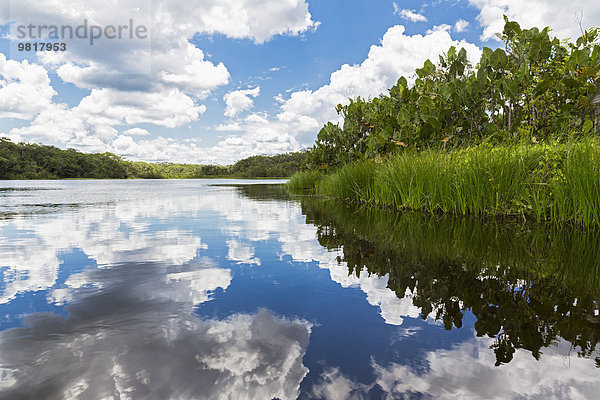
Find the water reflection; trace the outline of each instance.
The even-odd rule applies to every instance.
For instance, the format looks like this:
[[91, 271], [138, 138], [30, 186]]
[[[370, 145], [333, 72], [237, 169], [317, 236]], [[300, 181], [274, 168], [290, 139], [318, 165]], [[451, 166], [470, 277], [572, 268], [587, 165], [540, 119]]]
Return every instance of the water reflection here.
[[[65, 310], [67, 316], [50, 313], [15, 313], [24, 317], [19, 327], [0, 331], [0, 389], [2, 398], [238, 398], [242, 399], [271, 398], [292, 399], [298, 397], [299, 385], [308, 371], [302, 364], [312, 324], [300, 319], [277, 316], [265, 309], [252, 313], [235, 312], [222, 319], [208, 318], [194, 312], [195, 307], [210, 300], [216, 291], [224, 292], [231, 284], [233, 273], [202, 254], [208, 249], [199, 234], [214, 234], [221, 226], [206, 227], [214, 217], [214, 207], [232, 214], [226, 219], [244, 221], [238, 210], [251, 206], [231, 189], [213, 191], [204, 185], [195, 188], [203, 191], [165, 197], [157, 194], [153, 185], [140, 196], [125, 196], [117, 201], [96, 202], [105, 195], [87, 182], [82, 184], [92, 191], [82, 197], [78, 208], [49, 215], [38, 211], [34, 199], [14, 218], [0, 222], [0, 265], [2, 276], [0, 303], [12, 305], [43, 292], [46, 302]], [[238, 229], [228, 233], [228, 259], [241, 263], [261, 264], [253, 257], [253, 250]], [[77, 186], [62, 188], [64, 198], [81, 195]], [[65, 257], [78, 252], [80, 265]], [[35, 300], [27, 309], [35, 311]], [[232, 223], [222, 228], [232, 229]]]
[[600, 287], [599, 283], [600, 250], [598, 233], [552, 227], [520, 227], [496, 221], [483, 222], [469, 219], [431, 216], [414, 213], [392, 213], [382, 210], [348, 208], [334, 203], [304, 197], [302, 204], [308, 222], [318, 225], [318, 241], [327, 248], [344, 250], [338, 259], [354, 275], [374, 274], [388, 279], [387, 286], [404, 300], [411, 293], [410, 300], [423, 316], [433, 316], [442, 321], [446, 329], [462, 328], [464, 312], [469, 309], [477, 319], [474, 326], [477, 335], [495, 338], [490, 345], [495, 354], [495, 365], [511, 362], [517, 348], [524, 348], [539, 360], [543, 349], [563, 339], [571, 343], [573, 353], [583, 357], [596, 357], [596, 362], [600, 367], [600, 358], [595, 350], [600, 340]]
[[[18, 183], [56, 189], [47, 191], [14, 191], [10, 204], [21, 204], [21, 214], [0, 221], [0, 316], [0, 386], [0, 398], [261, 398], [300, 399], [464, 397], [489, 398], [534, 397], [587, 398], [600, 390], [600, 380], [594, 364], [600, 329], [598, 316], [600, 244], [596, 233], [449, 218], [349, 208], [312, 198], [291, 199], [281, 186], [255, 184], [210, 186], [200, 181], [131, 182], [76, 182]], [[51, 214], [36, 211], [39, 204], [59, 205]]]
[[[55, 214], [50, 217], [32, 220], [20, 218], [8, 221], [0, 225], [0, 235], [6, 238], [0, 245], [0, 265], [3, 271], [3, 290], [0, 296], [0, 304], [9, 302], [19, 294], [29, 291], [47, 290], [55, 284], [61, 263], [59, 259], [60, 255], [78, 249], [98, 266], [109, 266], [120, 263], [143, 261], [159, 261], [166, 264], [179, 265], [194, 258], [199, 250], [206, 247], [202, 244], [200, 237], [194, 236], [191, 231], [169, 226], [153, 226], [148, 218], [154, 216], [168, 215], [169, 210], [165, 210], [165, 201], [152, 200], [140, 202], [119, 204], [113, 207], [90, 209], [80, 212]], [[179, 206], [176, 198], [170, 205], [174, 207]]]
[[216, 268], [208, 261], [182, 266], [178, 272], [167, 272], [163, 266], [156, 264], [128, 264], [86, 272], [76, 280], [95, 283], [101, 290], [74, 288], [71, 294], [72, 304], [68, 306], [69, 317], [64, 319], [48, 313], [34, 314], [26, 317], [26, 327], [0, 331], [0, 363], [3, 367], [1, 384], [5, 398], [95, 398], [237, 398], [241, 399], [274, 398], [297, 398], [299, 385], [307, 371], [301, 362], [307, 346], [311, 325], [305, 321], [281, 319], [264, 310], [252, 315], [236, 313], [223, 320], [202, 319], [192, 313], [195, 304], [207, 300], [204, 293], [218, 286], [227, 286], [231, 278], [225, 270]]
[[494, 355], [489, 350], [489, 346], [493, 345], [493, 338], [474, 338], [448, 350], [444, 349], [429, 352], [425, 355], [428, 367], [426, 371], [421, 372], [408, 365], [393, 363], [382, 365], [374, 361], [371, 363], [375, 376], [373, 381], [368, 384], [357, 382], [344, 375], [339, 368], [330, 368], [324, 371], [305, 398], [332, 399], [365, 399], [374, 398], [397, 399], [413, 398], [468, 399], [592, 399], [597, 398], [599, 383], [597, 374], [590, 370], [590, 365], [580, 359], [568, 359], [562, 354], [569, 354], [570, 346], [563, 341], [558, 344], [556, 351], [551, 350], [546, 354], [543, 366], [536, 360], [523, 352], [517, 352], [511, 365], [500, 368], [494, 366]]

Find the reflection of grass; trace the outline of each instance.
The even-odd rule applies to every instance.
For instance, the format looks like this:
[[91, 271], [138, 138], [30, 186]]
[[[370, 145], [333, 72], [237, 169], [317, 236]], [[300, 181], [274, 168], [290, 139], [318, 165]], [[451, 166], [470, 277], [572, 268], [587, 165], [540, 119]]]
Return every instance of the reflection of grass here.
[[82, 204], [76, 203], [63, 203], [59, 204], [43, 203], [38, 204], [30, 204], [8, 205], [2, 207], [6, 209], [15, 209], [18, 211], [4, 211], [0, 212], [0, 220], [7, 219], [20, 218], [24, 216], [28, 216], [43, 215], [52, 213], [66, 209], [78, 208], [82, 207]]
[[420, 152], [403, 152], [379, 164], [369, 161], [350, 163], [319, 180], [318, 173], [311, 173], [311, 180], [304, 179], [304, 188], [314, 181], [318, 193], [345, 201], [355, 201], [401, 209], [410, 209], [466, 215], [510, 215], [539, 220], [552, 220], [558, 222], [572, 222], [582, 226], [600, 225], [600, 148], [596, 140], [587, 139], [581, 142], [552, 145], [541, 145], [481, 146], [453, 151], [427, 150]]
[[234, 184], [226, 185], [212, 185], [215, 186], [222, 186], [235, 187], [238, 191], [240, 193], [246, 197], [255, 200], [291, 200], [283, 184]]
[[[340, 205], [324, 200], [302, 198], [303, 208], [308, 221], [321, 225], [333, 223], [338, 233], [345, 232], [373, 243], [381, 251], [387, 253], [402, 254], [403, 263], [391, 266], [386, 262], [379, 263], [383, 274], [388, 273], [390, 267], [399, 268], [414, 263], [424, 265], [431, 261], [452, 260], [479, 274], [495, 276], [501, 271], [515, 281], [521, 278], [554, 279], [576, 291], [583, 297], [600, 297], [600, 232], [594, 229], [583, 231], [572, 227], [532, 223], [523, 224], [517, 221], [498, 220], [493, 218], [484, 220], [467, 217], [457, 217], [449, 215], [431, 215], [407, 211], [400, 213], [382, 209], [363, 207], [357, 208]], [[355, 266], [361, 270], [363, 264]]]

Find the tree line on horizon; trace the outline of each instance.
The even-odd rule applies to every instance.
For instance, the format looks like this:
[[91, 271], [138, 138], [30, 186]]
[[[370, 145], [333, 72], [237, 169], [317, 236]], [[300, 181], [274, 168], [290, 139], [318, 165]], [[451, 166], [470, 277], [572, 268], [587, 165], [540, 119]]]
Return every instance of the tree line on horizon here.
[[53, 146], [25, 143], [14, 143], [6, 138], [0, 138], [0, 179], [60, 179], [77, 178], [100, 179], [159, 179], [233, 177], [247, 178], [270, 177], [288, 177], [300, 170], [305, 157], [305, 152], [298, 152], [269, 156], [262, 155], [249, 157], [227, 166], [172, 163], [153, 163], [125, 160], [120, 156], [110, 153], [83, 153], [74, 149], [63, 150]]

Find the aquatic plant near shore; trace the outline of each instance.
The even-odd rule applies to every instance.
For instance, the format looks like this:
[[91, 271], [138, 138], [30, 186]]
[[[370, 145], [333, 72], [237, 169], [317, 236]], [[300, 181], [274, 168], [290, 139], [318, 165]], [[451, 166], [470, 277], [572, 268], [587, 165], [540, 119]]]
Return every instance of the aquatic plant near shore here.
[[[595, 138], [561, 144], [515, 145], [492, 146], [485, 144], [479, 146], [450, 151], [438, 150], [426, 150], [419, 152], [405, 152], [391, 157], [379, 163], [364, 160], [347, 164], [327, 175], [317, 172], [311, 172], [311, 181], [317, 194], [348, 202], [358, 202], [398, 209], [409, 209], [465, 215], [510, 215], [539, 220], [551, 220], [557, 222], [570, 222], [583, 226], [600, 225], [600, 146]], [[287, 186], [292, 189], [302, 187], [297, 185], [300, 178], [292, 177]]]
[[325, 175], [318, 171], [307, 170], [298, 172], [291, 176], [286, 185], [290, 189], [296, 190], [309, 189], [315, 189], [317, 182]]
[[376, 168], [376, 162], [369, 160], [364, 160], [347, 164], [340, 168], [334, 173], [326, 176], [322, 179], [318, 181], [316, 188], [317, 194], [320, 194], [333, 197], [340, 200], [366, 202], [370, 202], [373, 197], [373, 187]]

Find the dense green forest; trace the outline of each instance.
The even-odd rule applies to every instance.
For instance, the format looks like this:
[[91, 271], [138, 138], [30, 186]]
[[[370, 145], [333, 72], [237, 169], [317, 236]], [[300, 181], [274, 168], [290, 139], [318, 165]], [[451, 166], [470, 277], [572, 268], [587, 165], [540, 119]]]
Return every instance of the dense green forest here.
[[90, 154], [71, 149], [63, 150], [52, 146], [24, 143], [14, 143], [5, 138], [0, 138], [0, 179], [49, 179], [82, 178], [104, 179], [153, 178], [157, 179], [180, 178], [241, 177], [245, 178], [264, 177], [287, 177], [299, 170], [306, 155], [301, 152], [270, 156], [256, 156], [241, 160], [231, 166], [164, 163], [152, 163], [127, 161], [116, 155], [109, 153]]
[[600, 226], [600, 147], [598, 114], [600, 110], [600, 48], [598, 28], [587, 30], [575, 41], [562, 41], [550, 36], [551, 29], [523, 29], [516, 23], [505, 18], [504, 31], [499, 35], [505, 47], [493, 50], [484, 46], [479, 64], [471, 66], [465, 50], [452, 47], [435, 64], [428, 59], [416, 72], [412, 86], [404, 76], [384, 95], [371, 99], [351, 98], [347, 106], [337, 105], [337, 111], [343, 118], [343, 124], [327, 123], [318, 134], [315, 145], [308, 150], [303, 172], [294, 175], [288, 184], [291, 189], [307, 188], [338, 200], [365, 203], [399, 209], [416, 209], [431, 212], [484, 215], [512, 215], [524, 218]]
[[270, 156], [255, 156], [244, 159], [237, 162], [232, 166], [230, 172], [234, 175], [244, 177], [289, 177], [295, 172], [299, 171], [305, 158], [305, 152], [297, 152]]

